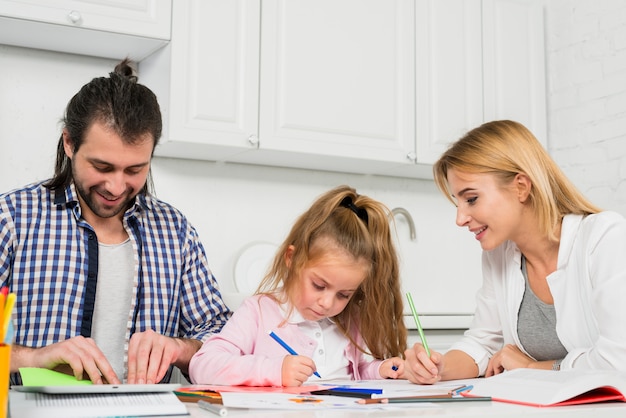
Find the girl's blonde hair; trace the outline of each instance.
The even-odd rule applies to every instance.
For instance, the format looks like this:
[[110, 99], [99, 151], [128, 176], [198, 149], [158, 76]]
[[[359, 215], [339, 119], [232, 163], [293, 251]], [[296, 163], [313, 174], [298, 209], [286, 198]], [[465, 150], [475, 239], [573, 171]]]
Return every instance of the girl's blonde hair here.
[[[403, 321], [403, 307], [399, 274], [399, 264], [389, 225], [389, 210], [381, 203], [366, 196], [358, 195], [354, 189], [347, 186], [340, 186], [320, 196], [305, 213], [298, 218], [287, 237], [277, 252], [269, 271], [262, 281], [256, 293], [269, 295], [282, 303], [290, 302], [294, 291], [297, 287], [301, 271], [308, 264], [324, 256], [326, 249], [321, 245], [314, 245], [322, 239], [329, 239], [356, 259], [365, 259], [371, 263], [370, 271], [343, 311], [333, 318], [339, 328], [360, 350], [380, 359], [396, 356], [402, 356], [407, 344], [407, 331]], [[366, 347], [360, 347], [351, 337], [348, 330], [358, 327]], [[290, 263], [286, 263], [286, 255], [290, 246], [294, 247]]]
[[524, 126], [516, 121], [500, 120], [486, 123], [470, 131], [450, 147], [439, 159], [433, 167], [435, 183], [448, 199], [454, 203], [447, 179], [448, 170], [453, 169], [471, 174], [484, 173], [492, 174], [498, 178], [502, 185], [509, 184], [517, 174], [523, 173], [530, 178], [532, 185], [530, 193], [530, 204], [537, 217], [537, 221], [541, 231], [552, 240], [557, 240], [555, 230], [565, 214], [576, 214], [587, 215], [601, 211], [582, 195], [551, 158], [533, 134]]

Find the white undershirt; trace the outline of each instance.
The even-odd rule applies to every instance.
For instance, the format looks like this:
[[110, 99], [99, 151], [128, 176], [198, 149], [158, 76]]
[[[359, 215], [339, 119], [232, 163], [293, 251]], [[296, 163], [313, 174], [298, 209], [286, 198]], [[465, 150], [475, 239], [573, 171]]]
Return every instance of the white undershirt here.
[[121, 381], [126, 381], [125, 364], [125, 352], [126, 332], [128, 327], [132, 294], [133, 290], [134, 262], [133, 248], [130, 239], [120, 244], [111, 245], [99, 243], [98, 264], [98, 276], [92, 328], [92, 337], [111, 365]]
[[349, 372], [349, 362], [345, 355], [345, 351], [349, 343], [349, 339], [340, 332], [338, 327], [328, 318], [318, 321], [313, 321], [305, 320], [295, 308], [288, 322], [297, 324], [300, 331], [310, 338], [318, 342], [311, 357], [315, 363], [318, 372], [322, 377], [321, 379], [313, 375], [307, 381], [312, 383], [329, 380], [351, 380], [352, 376]]

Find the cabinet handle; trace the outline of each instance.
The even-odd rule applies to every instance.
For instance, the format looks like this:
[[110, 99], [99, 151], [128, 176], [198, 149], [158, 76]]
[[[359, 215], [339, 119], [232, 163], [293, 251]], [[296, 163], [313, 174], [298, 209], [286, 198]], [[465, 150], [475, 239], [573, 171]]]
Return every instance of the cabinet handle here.
[[258, 147], [259, 141], [259, 139], [257, 135], [250, 135], [248, 138], [248, 142], [253, 146]]
[[72, 10], [72, 11], [68, 13], [68, 19], [74, 24], [80, 24], [82, 20], [82, 17], [80, 12], [75, 10]]
[[406, 157], [409, 161], [414, 162], [416, 161], [417, 157], [416, 158], [416, 153], [411, 151], [412, 152], [407, 153]]

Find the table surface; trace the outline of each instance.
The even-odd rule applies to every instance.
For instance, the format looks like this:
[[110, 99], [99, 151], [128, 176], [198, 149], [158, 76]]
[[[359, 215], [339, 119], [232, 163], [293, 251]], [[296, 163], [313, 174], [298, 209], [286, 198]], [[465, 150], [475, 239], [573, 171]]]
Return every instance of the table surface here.
[[[571, 418], [584, 417], [621, 418], [626, 417], [626, 402], [611, 402], [570, 406], [548, 407], [535, 407], [491, 401], [479, 402], [454, 402], [421, 404], [387, 405], [379, 409], [373, 409], [374, 405], [357, 406], [353, 409], [331, 409], [299, 411], [227, 408], [227, 417], [240, 416], [253, 416], [263, 418], [318, 418], [322, 417], [327, 418], [361, 418], [366, 414], [368, 418], [401, 417], [494, 417], [527, 418], [552, 418], [556, 417]], [[202, 418], [219, 417], [214, 413], [200, 408], [197, 404], [185, 402], [189, 415], [185, 417]]]
[[[619, 402], [613, 403], [603, 403], [571, 406], [549, 407], [534, 407], [491, 401], [493, 402], [470, 402], [458, 403], [424, 404], [396, 407], [392, 409], [367, 410], [367, 418], [400, 417], [474, 417], [551, 418], [557, 417], [570, 418], [584, 417], [621, 418], [626, 417], [626, 403]], [[322, 417], [327, 418], [361, 418], [365, 415], [363, 410], [326, 409], [322, 411], [287, 411], [227, 408], [228, 412], [227, 417], [252, 415], [262, 418], [318, 418]], [[218, 417], [214, 413], [200, 409], [196, 404], [186, 403], [188, 409], [192, 418], [203, 418]]]

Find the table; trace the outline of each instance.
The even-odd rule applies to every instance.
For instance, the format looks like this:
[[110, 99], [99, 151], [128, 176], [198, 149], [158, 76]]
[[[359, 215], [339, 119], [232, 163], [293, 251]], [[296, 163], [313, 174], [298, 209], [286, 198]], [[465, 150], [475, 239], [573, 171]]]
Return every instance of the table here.
[[[402, 406], [395, 404], [393, 409], [370, 409], [371, 405], [356, 410], [336, 409], [326, 409], [318, 411], [302, 411], [247, 409], [228, 408], [228, 417], [241, 417], [252, 416], [262, 418], [333, 418], [361, 418], [365, 415], [369, 418], [414, 417], [482, 417], [527, 418], [585, 418], [589, 417], [616, 418], [626, 418], [626, 402], [617, 402], [555, 407], [533, 407], [492, 401], [490, 402], [468, 402], [425, 404], [414, 404]], [[216, 414], [199, 408], [196, 403], [185, 403], [190, 414], [179, 418], [218, 418]], [[10, 391], [10, 398], [14, 392]]]
[[[607, 418], [626, 418], [626, 403], [605, 403], [544, 408], [518, 405], [499, 402], [469, 402], [465, 403], [454, 403], [438, 404], [434, 406], [413, 404], [409, 407], [405, 407], [394, 410], [368, 410], [366, 418], [413, 417], [481, 417], [530, 418], [553, 418], [557, 417], [568, 418], [596, 417]], [[262, 418], [323, 418], [362, 418], [366, 415], [364, 411], [331, 410], [311, 411], [241, 410], [230, 408], [228, 412], [228, 417], [244, 416], [251, 416]], [[192, 418], [217, 418], [218, 416], [208, 411], [202, 410], [194, 404], [188, 404], [188, 409]]]

